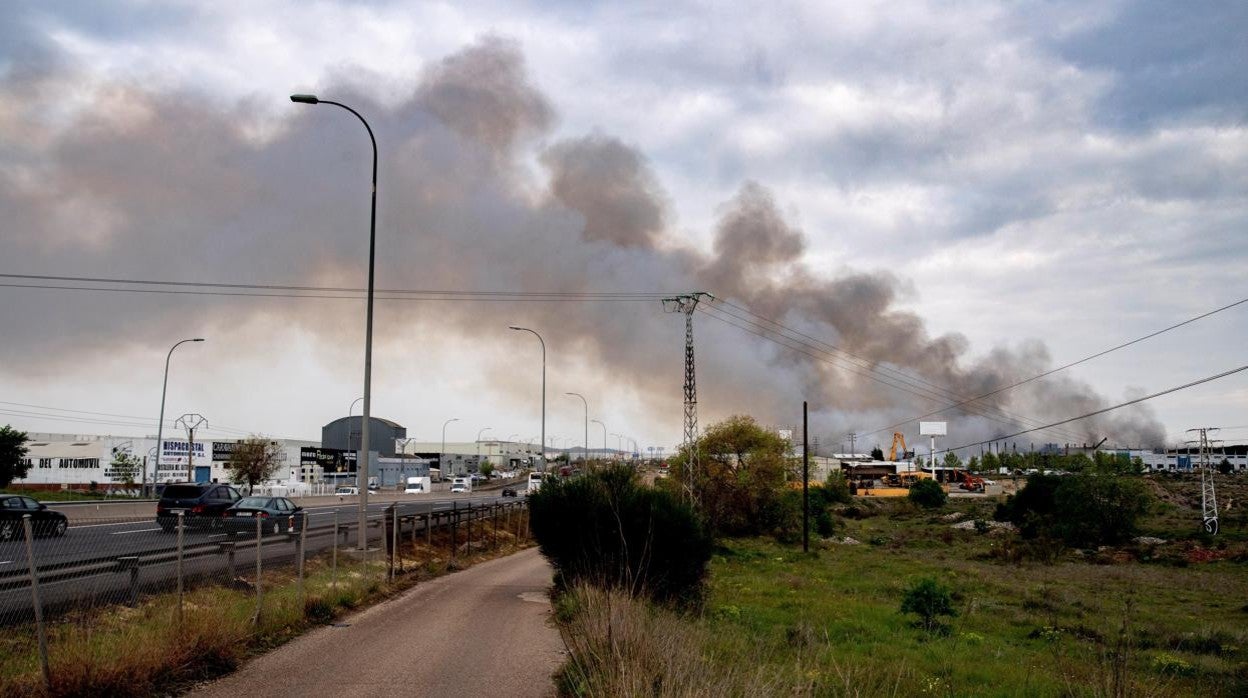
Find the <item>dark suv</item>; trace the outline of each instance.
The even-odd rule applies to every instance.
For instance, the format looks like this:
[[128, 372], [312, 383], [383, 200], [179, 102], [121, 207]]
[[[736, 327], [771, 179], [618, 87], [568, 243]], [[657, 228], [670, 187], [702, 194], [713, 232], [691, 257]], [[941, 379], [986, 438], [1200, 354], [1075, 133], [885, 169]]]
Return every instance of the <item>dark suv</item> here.
[[157, 506], [157, 522], [165, 532], [173, 532], [177, 526], [177, 514], [180, 510], [184, 515], [184, 524], [185, 528], [198, 527], [218, 528], [221, 523], [222, 513], [243, 497], [238, 491], [227, 485], [212, 483], [172, 483], [165, 486]]

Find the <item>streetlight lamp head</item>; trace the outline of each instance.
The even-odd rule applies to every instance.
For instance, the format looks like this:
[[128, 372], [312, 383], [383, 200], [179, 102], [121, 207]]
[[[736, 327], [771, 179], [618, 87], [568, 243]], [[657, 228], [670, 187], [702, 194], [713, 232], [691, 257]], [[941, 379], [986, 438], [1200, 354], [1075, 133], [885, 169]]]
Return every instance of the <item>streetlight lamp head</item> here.
[[319, 100], [316, 95], [304, 94], [292, 94], [290, 97], [291, 101], [296, 103], [311, 104], [318, 104]]
[[518, 326], [513, 325], [509, 325], [508, 328], [512, 330], [522, 330], [525, 329]]
[[204, 338], [194, 338], [190, 341], [197, 342], [201, 342], [205, 341]]

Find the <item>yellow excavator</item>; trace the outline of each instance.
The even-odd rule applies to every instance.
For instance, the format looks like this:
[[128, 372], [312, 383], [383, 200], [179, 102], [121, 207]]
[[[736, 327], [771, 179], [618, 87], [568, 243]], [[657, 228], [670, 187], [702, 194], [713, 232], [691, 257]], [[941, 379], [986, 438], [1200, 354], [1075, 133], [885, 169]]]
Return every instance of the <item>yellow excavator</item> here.
[[[920, 471], [903, 472], [885, 476], [884, 480], [886, 485], [909, 488], [918, 480], [925, 477], [930, 477], [927, 473]], [[914, 454], [907, 449], [904, 434], [894, 431], [892, 444], [889, 453], [889, 460], [895, 462], [899, 460], [912, 458]], [[899, 444], [901, 448], [899, 455], [898, 448]]]

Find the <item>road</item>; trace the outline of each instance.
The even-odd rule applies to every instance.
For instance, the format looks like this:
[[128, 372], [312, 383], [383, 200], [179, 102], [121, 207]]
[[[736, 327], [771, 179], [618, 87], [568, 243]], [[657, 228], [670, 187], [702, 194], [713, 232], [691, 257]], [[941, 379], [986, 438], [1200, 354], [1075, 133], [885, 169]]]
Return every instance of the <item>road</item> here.
[[[96, 560], [175, 551], [176, 535], [162, 532], [153, 517], [90, 520], [73, 519], [65, 537], [39, 537], [33, 542], [36, 563], [41, 571], [71, 567]], [[41, 586], [45, 608], [98, 597], [121, 598], [129, 587], [129, 577], [110, 566], [108, 572], [43, 581]], [[25, 543], [20, 540], [0, 544], [0, 624], [24, 620], [31, 607], [30, 593], [24, 581], [9, 583], [10, 575], [24, 575], [27, 569]], [[496, 491], [461, 495], [430, 495], [426, 498], [414, 496], [398, 503], [399, 515], [420, 514], [515, 500], [501, 497]], [[357, 503], [350, 497], [340, 504], [307, 507], [309, 530], [332, 530], [335, 515], [341, 524], [352, 526], [357, 522]], [[144, 565], [139, 579], [143, 592], [159, 591], [175, 580], [175, 565], [171, 556], [166, 563]], [[228, 576], [223, 555], [214, 554], [185, 562], [185, 572], [190, 576]], [[265, 563], [288, 562], [294, 558], [295, 546], [282, 543], [286, 534], [268, 535], [262, 553]], [[227, 534], [214, 531], [187, 529], [184, 545], [188, 548], [232, 540]], [[328, 548], [334, 541], [331, 535], [308, 537], [308, 553]], [[379, 522], [390, 502], [369, 503], [368, 520]], [[243, 536], [240, 545], [246, 559], [254, 559], [254, 550], [252, 536]], [[368, 532], [375, 541], [382, 529], [374, 528]], [[356, 536], [352, 531], [347, 540], [354, 544]]]
[[546, 594], [552, 571], [534, 548], [421, 584], [401, 596], [303, 636], [243, 666], [239, 671], [190, 693], [199, 698], [224, 698], [242, 695], [303, 696], [311, 693], [341, 697], [390, 696], [548, 696], [554, 694], [551, 676], [562, 661], [562, 642], [550, 619], [550, 605]]

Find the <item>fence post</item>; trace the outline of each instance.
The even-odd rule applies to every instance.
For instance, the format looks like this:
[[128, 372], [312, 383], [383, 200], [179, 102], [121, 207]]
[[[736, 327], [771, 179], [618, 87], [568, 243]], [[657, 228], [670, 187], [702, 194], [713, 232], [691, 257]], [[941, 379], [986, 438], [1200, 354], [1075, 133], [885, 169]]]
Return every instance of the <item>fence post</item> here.
[[255, 563], [255, 579], [256, 601], [256, 609], [253, 618], [253, 624], [258, 624], [260, 619], [262, 604], [262, 588], [261, 584], [262, 564], [262, 518], [258, 516], [255, 519], [255, 544], [256, 548]]
[[474, 510], [471, 502], [469, 502], [468, 506], [466, 536], [466, 552], [471, 557], [472, 551], [473, 514]]
[[497, 548], [498, 542], [498, 506], [496, 503], [491, 505], [491, 517], [493, 526], [492, 547]]
[[396, 562], [398, 558], [397, 544], [398, 540], [398, 521], [397, 504], [391, 506], [391, 545], [388, 578], [392, 583], [396, 572]]
[[179, 511], [177, 514], [177, 561], [176, 565], [178, 601], [177, 610], [177, 620], [180, 629], [183, 625], [183, 610], [184, 594], [183, 571], [184, 524], [184, 512]]
[[336, 508], [334, 514], [334, 528], [332, 537], [333, 543], [332, 552], [331, 575], [331, 588], [336, 589], [336, 566], [339, 530], [338, 511]]
[[307, 513], [305, 509], [301, 518], [298, 543], [298, 576], [297, 580], [299, 605], [305, 607], [304, 580], [304, 571], [306, 550]]
[[25, 513], [22, 518], [25, 537], [33, 607], [37, 629], [41, 668], [44, 680], [45, 688], [51, 691], [51, 680], [47, 646], [46, 631], [44, 623], [38, 580], [38, 575], [33, 552], [33, 531], [31, 515]]
[[459, 515], [458, 512], [457, 502], [453, 500], [453, 507], [451, 515], [450, 524], [451, 533], [450, 540], [450, 550], [451, 560], [454, 561], [456, 557], [457, 537], [457, 528]]

